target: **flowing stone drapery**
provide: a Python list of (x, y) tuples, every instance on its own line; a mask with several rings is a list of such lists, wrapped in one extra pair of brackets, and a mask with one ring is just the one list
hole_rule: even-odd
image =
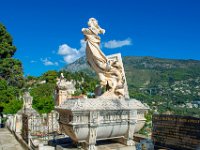
[(101, 38), (97, 35), (100, 34), (105, 33), (105, 30), (101, 28), (98, 24), (97, 20), (94, 18), (90, 18), (88, 24), (89, 28), (83, 28), (82, 31), (85, 37), (86, 42), (86, 55), (88, 63), (95, 71), (97, 74), (99, 78), (101, 86), (106, 88), (106, 92), (101, 96), (106, 96), (107, 99), (108, 97), (115, 98), (120, 98), (124, 97), (124, 77), (122, 71), (122, 67), (118, 61), (110, 59), (109, 60), (101, 50), (100, 47)]

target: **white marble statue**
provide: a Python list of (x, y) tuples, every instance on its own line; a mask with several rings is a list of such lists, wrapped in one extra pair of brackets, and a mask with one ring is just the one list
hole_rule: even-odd
[(120, 98), (124, 97), (124, 78), (122, 72), (122, 67), (118, 61), (107, 58), (100, 48), (100, 42), (101, 40), (98, 34), (104, 34), (105, 30), (101, 28), (98, 24), (98, 21), (94, 18), (90, 18), (88, 22), (88, 28), (83, 28), (82, 31), (85, 37), (86, 43), (87, 41), (86, 48), (86, 53), (88, 64), (94, 69), (98, 76), (100, 80), (101, 87), (102, 87), (106, 88), (106, 92), (101, 96), (106, 96), (108, 99), (108, 96), (114, 98)]

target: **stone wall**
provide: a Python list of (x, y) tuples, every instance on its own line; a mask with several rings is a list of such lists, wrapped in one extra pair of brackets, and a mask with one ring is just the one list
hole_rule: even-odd
[(167, 148), (179, 150), (196, 150), (200, 149), (200, 118), (198, 118), (187, 116), (167, 115), (154, 115), (153, 118), (153, 127), (152, 138), (156, 147), (165, 148)]

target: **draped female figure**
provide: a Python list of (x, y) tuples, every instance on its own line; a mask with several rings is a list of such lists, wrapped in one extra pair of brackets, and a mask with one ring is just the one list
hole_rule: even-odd
[(106, 87), (106, 92), (102, 95), (106, 96), (110, 95), (111, 96), (115, 96), (113, 95), (120, 97), (124, 96), (124, 81), (122, 72), (122, 68), (118, 62), (117, 61), (108, 59), (105, 55), (101, 50), (100, 48), (100, 44), (101, 40), (98, 34), (104, 34), (105, 30), (101, 28), (98, 24), (97, 20), (94, 18), (90, 18), (88, 22), (88, 28), (83, 28), (82, 31), (85, 37), (86, 45), (86, 55), (88, 64), (94, 69), (98, 76), (100, 81), (100, 85), (103, 87)]

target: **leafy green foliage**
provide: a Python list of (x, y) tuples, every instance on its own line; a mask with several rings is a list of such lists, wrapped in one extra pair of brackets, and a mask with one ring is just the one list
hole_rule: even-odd
[(3, 107), (3, 111), (4, 113), (8, 113), (12, 114), (17, 112), (22, 106), (22, 101), (18, 100), (19, 95), (20, 93), (19, 94), (19, 89), (15, 87), (11, 86), (8, 86), (6, 80), (2, 79), (0, 79), (0, 106)]
[(145, 114), (145, 117), (146, 121), (144, 126), (139, 132), (140, 134), (148, 136), (149, 133), (151, 133), (152, 125), (152, 119), (153, 111), (150, 110), (149, 112)]
[(33, 80), (37, 80), (37, 77), (31, 76), (30, 75), (26, 77), (27, 81), (26, 79), (27, 82)]
[(36, 99), (34, 99), (33, 104), (33, 108), (37, 110), (40, 114), (45, 113), (50, 113), (54, 108), (54, 100), (52, 96), (46, 96), (48, 97), (42, 96), (44, 97), (39, 97)]
[(55, 71), (55, 70), (51, 70), (46, 72), (40, 77), (43, 81), (44, 80), (48, 83), (56, 83), (56, 79), (58, 76), (58, 72)]
[(33, 97), (33, 108), (34, 108), (40, 113), (49, 113), (52, 109), (53, 111), (54, 105), (54, 98), (53, 96), (55, 88), (55, 84), (49, 83), (45, 83), (47, 84), (40, 84), (36, 86), (31, 89), (31, 94)]
[(89, 96), (92, 92), (93, 94), (96, 87), (99, 83), (97, 79), (86, 74), (87, 73), (81, 72), (71, 72), (63, 70), (64, 71), (61, 71), (57, 74), (61, 75), (59, 74), (62, 72), (64, 76), (68, 81), (72, 80), (75, 81), (76, 84), (75, 87), (77, 89), (75, 93), (73, 94), (76, 96), (80, 95), (82, 94), (87, 95)]
[(4, 114), (5, 113), (10, 113), (12, 114), (17, 112), (22, 106), (22, 102), (19, 100), (20, 90), (23, 86), (24, 82), (23, 76), (22, 65), (20, 61), (11, 57), (13, 56), (17, 48), (13, 45), (12, 38), (8, 32), (7, 32), (5, 27), (1, 23), (0, 26), (0, 105), (3, 109)]
[(16, 48), (14, 45), (13, 47), (12, 38), (10, 35), (6, 30), (5, 26), (0, 23), (0, 59), (7, 58), (9, 58), (13, 56), (16, 50)]
[(4, 113), (9, 114), (14, 114), (18, 112), (18, 109), (19, 111), (22, 107), (23, 102), (21, 100), (17, 100), (16, 99), (9, 101), (9, 103), (4, 103), (3, 105), (4, 109)]
[(19, 89), (16, 88), (11, 86), (8, 86), (6, 82), (4, 81), (6, 80), (0, 80), (0, 85), (1, 83), (0, 88), (0, 102), (4, 103), (8, 103), (9, 101), (14, 99), (19, 96)]
[(20, 88), (22, 88), (24, 83), (22, 68), (22, 65), (20, 61), (12, 58), (6, 58), (1, 60), (0, 61), (0, 77), (5, 78), (3, 79), (7, 80), (9, 85), (14, 86)]

